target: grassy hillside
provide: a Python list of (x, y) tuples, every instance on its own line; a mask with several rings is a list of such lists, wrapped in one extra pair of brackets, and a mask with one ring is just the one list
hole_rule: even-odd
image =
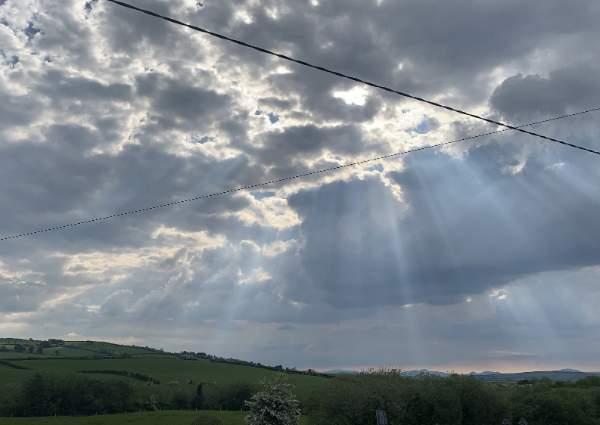
[[(177, 353), (167, 353), (147, 347), (127, 346), (103, 342), (89, 341), (72, 341), (52, 340), (42, 341), (8, 338), (0, 338), (0, 385), (18, 384), (30, 377), (36, 371), (57, 374), (66, 374), (84, 371), (117, 371), (141, 374), (160, 382), (160, 386), (167, 386), (174, 381), (196, 386), (200, 381), (207, 381), (218, 385), (236, 381), (243, 381), (255, 383), (264, 378), (273, 378), (277, 372), (273, 370), (245, 365), (216, 362), (201, 358), (185, 359)], [(302, 399), (326, 382), (326, 378), (307, 375), (290, 374), (287, 381), (294, 385), (297, 396)], [(89, 378), (101, 380), (122, 380), (138, 385), (146, 385), (133, 377), (106, 373), (84, 374)], [(16, 345), (24, 347), (24, 351), (18, 352), (13, 349)], [(10, 365), (29, 369), (10, 368)], [(31, 346), (33, 353), (28, 352)]]
[[(266, 377), (271, 379), (277, 372), (260, 368), (213, 362), (206, 360), (184, 360), (175, 358), (159, 357), (134, 357), (125, 359), (55, 359), (25, 360), (14, 362), (14, 364), (42, 372), (63, 374), (86, 370), (115, 370), (139, 373), (148, 376), (165, 384), (174, 381), (185, 382), (190, 380), (194, 383), (204, 380), (211, 382), (222, 383), (234, 381), (244, 381), (255, 382)], [(326, 378), (291, 374), (288, 378), (288, 382), (295, 386), (297, 395), (302, 397), (314, 389), (319, 387), (327, 381)], [(0, 384), (17, 383), (21, 382), (33, 372), (29, 370), (18, 370), (1, 365)], [(93, 374), (88, 376), (97, 379), (118, 379), (133, 380), (116, 375)]]
[[(127, 346), (103, 342), (87, 341), (62, 341), (57, 344), (50, 344), (47, 348), (42, 341), (8, 338), (0, 338), (0, 359), (46, 358), (69, 357), (85, 357), (96, 358), (120, 356), (124, 355), (139, 356), (169, 356), (159, 350), (146, 347), (141, 347)], [(20, 352), (15, 351), (15, 344), (23, 345), (27, 350)], [(38, 348), (41, 348), (42, 353), (38, 353)], [(30, 347), (33, 348), (33, 352), (28, 351)]]

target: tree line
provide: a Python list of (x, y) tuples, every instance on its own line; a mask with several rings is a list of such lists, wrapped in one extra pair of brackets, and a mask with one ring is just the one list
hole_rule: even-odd
[(239, 381), (220, 384), (204, 381), (194, 384), (190, 381), (182, 383), (175, 381), (163, 385), (145, 375), (121, 371), (98, 370), (96, 371), (81, 371), (85, 373), (105, 373), (128, 377), (146, 381), (142, 384), (131, 383), (124, 380), (99, 380), (76, 374), (49, 374), (37, 372), (20, 384), (7, 384), (0, 387), (0, 416), (53, 416), (109, 414), (146, 410), (249, 410), (244, 402), (252, 397), (259, 387), (255, 383)]
[(379, 409), (386, 410), (390, 425), (442, 425), (500, 424), (504, 418), (515, 424), (523, 417), (532, 425), (600, 425), (600, 380), (595, 377), (587, 377), (575, 383), (553, 383), (548, 378), (509, 386), (500, 386), (482, 381), (473, 376), (452, 374), (448, 377), (424, 374), (413, 377), (402, 376), (395, 370), (382, 370), (378, 372), (343, 377), (330, 381), (309, 397), (305, 407), (311, 425), (339, 424), (348, 425), (374, 423), (374, 412)]
[(332, 375), (324, 374), (311, 369), (305, 370), (299, 370), (295, 367), (291, 368), (285, 367), (281, 365), (272, 366), (266, 365), (260, 363), (232, 358), (224, 358), (202, 352), (197, 352), (199, 353), (183, 351), (179, 353), (172, 353), (172, 354), (181, 358), (190, 360), (203, 359), (213, 362), (232, 364), (260, 368), (277, 372), (283, 372), (287, 374), (296, 374), (322, 377), (327, 378), (332, 378)]
[(81, 371), (77, 371), (77, 373), (94, 374), (109, 374), (128, 377), (146, 382), (157, 385), (161, 382), (146, 375), (135, 372), (124, 371), (120, 370), (83, 370)]

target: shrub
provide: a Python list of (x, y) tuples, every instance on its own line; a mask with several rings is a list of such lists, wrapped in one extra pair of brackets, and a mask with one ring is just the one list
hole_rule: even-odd
[(200, 397), (197, 389), (197, 395), (193, 402), (197, 403), (202, 400), (201, 408), (209, 410), (239, 410), (245, 407), (245, 401), (250, 399), (252, 395), (258, 388), (256, 384), (248, 382), (238, 381), (217, 385), (205, 385), (200, 390)]
[(245, 402), (250, 408), (250, 413), (243, 419), (247, 425), (295, 425), (299, 424), (300, 412), (299, 403), (295, 396), (291, 390), (291, 385), (287, 383), (287, 379), (284, 373), (278, 373), (274, 379), (270, 381), (264, 380), (260, 382), (261, 390), (252, 396), (250, 401)]

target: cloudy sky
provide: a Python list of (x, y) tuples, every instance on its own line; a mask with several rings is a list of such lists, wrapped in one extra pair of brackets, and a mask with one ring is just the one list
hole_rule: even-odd
[[(600, 224), (600, 156), (508, 130), (494, 135), (249, 190), (94, 223), (0, 242), (0, 336), (103, 340), (152, 346), (173, 351), (192, 350), (272, 364), (320, 369), (389, 366), (460, 371), (517, 371), (564, 368), (600, 371)], [(101, 0), (0, 0), (0, 238), (255, 184), (492, 131), (499, 127), (271, 57)], [(387, 0), (129, 0), (132, 4), (287, 55), (516, 126), (600, 106), (600, 5), (599, 1)], [(532, 131), (600, 151), (600, 111), (528, 127)]]

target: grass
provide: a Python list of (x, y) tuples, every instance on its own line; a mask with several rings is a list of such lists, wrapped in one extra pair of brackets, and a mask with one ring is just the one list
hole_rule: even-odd
[[(71, 359), (65, 358), (59, 359), (46, 356), (40, 360), (24, 360), (15, 362), (15, 364), (43, 372), (60, 374), (77, 372), (83, 370), (114, 370), (134, 372), (146, 375), (161, 382), (161, 384), (166, 384), (172, 381), (186, 382), (190, 380), (195, 384), (203, 380), (219, 384), (234, 381), (242, 381), (257, 382), (265, 377), (270, 379), (274, 377), (277, 372), (254, 367), (213, 362), (206, 360), (200, 360), (192, 361), (173, 358), (152, 356), (136, 357), (125, 359)], [(295, 387), (295, 392), (299, 398), (304, 399), (307, 395), (328, 381), (324, 378), (302, 375), (289, 374), (287, 381)], [(0, 385), (19, 383), (28, 378), (34, 372), (26, 370), (19, 370), (0, 365)], [(86, 376), (93, 379), (110, 380), (126, 380), (132, 383), (139, 382), (130, 378), (114, 375), (95, 374)]]
[[(29, 360), (19, 361), (18, 364), (37, 370), (50, 373), (66, 373), (84, 370), (121, 370), (144, 374), (163, 383), (167, 383), (176, 380), (180, 382), (191, 380), (196, 383), (202, 380), (220, 383), (235, 381), (244, 381), (257, 382), (265, 377), (270, 378), (274, 377), (277, 372), (253, 367), (213, 362), (205, 360), (190, 361), (172, 358), (150, 357), (137, 357), (128, 359), (63, 360), (59, 359)], [(287, 381), (296, 387), (296, 393), (300, 396), (314, 389), (319, 387), (327, 381), (325, 378), (290, 374)], [(15, 375), (8, 377), (0, 375), (0, 384), (20, 382), (24, 379)], [(121, 377), (114, 375), (106, 375), (111, 379), (122, 379)], [(95, 378), (102, 375), (94, 375)], [(22, 371), (14, 370), (18, 372), (28, 372)]]
[[(33, 354), (28, 351), (22, 352), (14, 352), (14, 344), (2, 344), (0, 341), (0, 345), (4, 345), (8, 351), (0, 351), (0, 359), (29, 358), (66, 357), (83, 357), (98, 358), (114, 356), (123, 354), (123, 353), (136, 356), (157, 356), (170, 357), (158, 351), (147, 349), (134, 347), (120, 346), (115, 344), (105, 343), (68, 342), (64, 347), (52, 347), (43, 349), (43, 354), (38, 354), (35, 350)], [(25, 346), (29, 347), (30, 341), (22, 341)], [(118, 353), (114, 355), (111, 351)], [(55, 351), (59, 352), (58, 357)], [(103, 353), (100, 351), (107, 351)]]
[[(0, 418), (0, 424), (29, 425), (39, 425), (46, 424), (59, 425), (113, 425), (128, 424), (161, 425), (165, 424), (174, 425), (189, 425), (199, 412), (193, 411), (161, 411), (159, 412), (140, 412), (124, 414), (91, 416), (87, 417), (62, 417), (56, 418), (52, 417), (40, 418)], [(224, 425), (244, 425), (244, 419), (248, 412), (215, 411), (217, 412), (209, 412), (220, 419)], [(307, 425), (307, 417), (301, 417), (300, 424)]]
[(100, 353), (101, 350), (110, 351), (114, 351), (120, 353), (124, 353), (132, 355), (164, 355), (160, 351), (147, 348), (126, 346), (104, 342), (98, 342), (74, 341), (69, 341), (66, 345), (77, 345), (81, 349), (85, 349), (89, 355), (94, 355), (93, 351), (99, 355), (111, 355), (109, 354)]
[(0, 384), (8, 384), (19, 383), (28, 378), (35, 372), (26, 370), (21, 370), (15, 369), (5, 365), (0, 364)]
[(47, 358), (48, 356), (46, 355), (34, 353), (24, 352), (17, 352), (10, 350), (12, 351), (0, 352), (0, 360), (8, 360), (16, 358), (26, 358), (30, 357), (37, 358)]

